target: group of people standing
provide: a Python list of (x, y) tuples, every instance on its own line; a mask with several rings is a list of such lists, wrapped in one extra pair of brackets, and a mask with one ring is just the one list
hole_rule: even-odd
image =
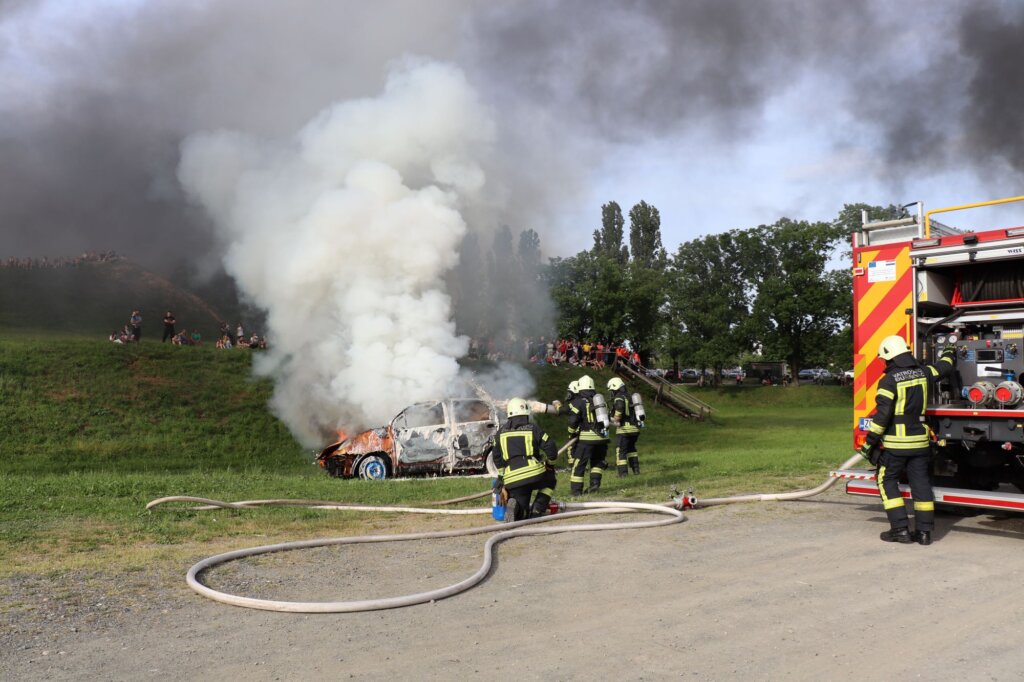
[[(644, 420), (643, 414), (638, 412), (622, 380), (616, 377), (609, 380), (607, 386), (613, 398), (610, 413), (604, 398), (597, 392), (593, 377), (585, 375), (570, 383), (565, 403), (557, 403), (559, 414), (568, 417), (568, 433), (574, 442), (568, 459), (570, 474), (570, 495), (574, 497), (599, 491), (607, 464), (610, 426), (616, 427), (616, 469), (619, 477), (627, 477), (630, 471), (638, 475), (640, 471), (636, 445)], [(507, 406), (508, 419), (495, 438), (494, 460), (501, 473), (501, 482), (508, 496), (505, 513), (505, 521), (516, 521), (546, 513), (556, 484), (554, 465), (557, 455), (557, 446), (541, 428), (530, 421), (530, 413), (526, 400), (514, 397)], [(536, 495), (531, 505), (530, 498), (535, 491)]]

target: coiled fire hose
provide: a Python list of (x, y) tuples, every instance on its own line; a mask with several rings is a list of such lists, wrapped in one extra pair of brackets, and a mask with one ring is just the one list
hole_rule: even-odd
[[(685, 520), (682, 510), (688, 498), (683, 496), (667, 505), (629, 502), (587, 502), (562, 504), (563, 513), (509, 523), (493, 524), (475, 528), (405, 534), (325, 538), (268, 545), (227, 552), (204, 559), (191, 567), (185, 579), (192, 590), (208, 598), (231, 605), (264, 610), (295, 613), (342, 613), (389, 609), (436, 601), (468, 590), (487, 576), (493, 563), (493, 548), (502, 541), (515, 537), (574, 532), (646, 528), (680, 523)], [(205, 570), (237, 559), (282, 551), (339, 545), (447, 538), (494, 532), (485, 544), (482, 564), (474, 574), (454, 584), (434, 590), (401, 596), (366, 600), (320, 602), (297, 602), (262, 599), (234, 595), (211, 588), (201, 582), (199, 576)], [(233, 503), (188, 496), (174, 496), (154, 500), (147, 505), (147, 510), (169, 502), (187, 501), (205, 504), (193, 510), (224, 508), (241, 509), (272, 505), (304, 506), (313, 508), (434, 514), (490, 514), (490, 508), (459, 510), (415, 507), (371, 506), (309, 500), (253, 500)], [(793, 500), (817, 495), (831, 487), (837, 479), (830, 479), (813, 489), (775, 494), (749, 495), (702, 500), (697, 507), (746, 502)], [(607, 513), (623, 513), (633, 511), (657, 513), (669, 517), (651, 521), (576, 524), (539, 527), (550, 521)], [(452, 503), (490, 495), (490, 491), (433, 504)], [(839, 468), (848, 468), (861, 456), (855, 455)]]

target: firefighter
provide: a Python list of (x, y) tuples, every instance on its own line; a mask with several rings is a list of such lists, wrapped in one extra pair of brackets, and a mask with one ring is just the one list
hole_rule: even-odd
[[(569, 383), (566, 397), (564, 402), (558, 406), (558, 415), (569, 415), (571, 412), (570, 403), (577, 395), (579, 391), (577, 380)], [(568, 470), (571, 472), (574, 466), (575, 452), (579, 444), (578, 437), (578, 431), (574, 433), (570, 431), (570, 439), (576, 439), (576, 441), (569, 450), (567, 457)]]
[(583, 376), (576, 382), (580, 392), (569, 404), (568, 430), (570, 434), (578, 436), (570, 479), (570, 494), (575, 497), (584, 493), (584, 478), (589, 466), (590, 475), (588, 492), (595, 492), (600, 488), (603, 472), (606, 467), (608, 440), (605, 425), (598, 421), (594, 399), (596, 395), (595, 384), (591, 377)]
[(616, 426), (617, 443), (616, 452), (617, 475), (621, 478), (627, 477), (630, 469), (635, 475), (639, 475), (639, 462), (636, 444), (638, 439), (640, 426), (633, 409), (630, 397), (627, 393), (626, 387), (622, 379), (615, 377), (608, 381), (607, 386), (612, 396), (612, 406), (611, 411), (612, 421)]
[[(530, 421), (530, 411), (526, 401), (520, 398), (512, 398), (507, 405), (508, 420), (496, 436), (494, 451), (494, 460), (501, 472), (501, 481), (509, 496), (505, 513), (506, 522), (522, 520), (532, 516), (541, 516), (547, 511), (556, 483), (556, 477), (551, 463), (557, 458), (557, 447), (544, 431)], [(531, 495), (535, 490), (537, 494), (531, 508)]]
[[(955, 356), (952, 349), (946, 349), (936, 365), (920, 365), (901, 336), (890, 336), (881, 341), (878, 354), (886, 363), (886, 370), (879, 382), (876, 397), (876, 410), (860, 453), (877, 467), (877, 481), (884, 508), (890, 524), (890, 530), (881, 533), (881, 539), (887, 542), (931, 544), (934, 525), (934, 494), (930, 479), (931, 449), (930, 430), (925, 421), (925, 412), (928, 401), (929, 382), (950, 376), (954, 369)], [(905, 471), (907, 475), (913, 496), (916, 530), (911, 534), (905, 504), (899, 488), (899, 479)]]

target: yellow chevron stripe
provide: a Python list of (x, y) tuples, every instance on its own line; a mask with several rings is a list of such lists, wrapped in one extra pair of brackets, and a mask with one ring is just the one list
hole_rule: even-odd
[[(858, 317), (857, 324), (862, 324), (875, 309), (881, 301), (899, 282), (910, 267), (909, 246), (900, 251), (896, 257), (896, 280), (888, 282), (877, 282), (872, 284), (859, 300), (857, 308)], [(874, 258), (862, 264), (867, 272), (869, 263), (877, 259), (879, 252), (875, 252)]]
[[(857, 373), (865, 371), (870, 361), (877, 357), (877, 349), (883, 339), (888, 336), (898, 334), (903, 331), (907, 317), (904, 312), (910, 305), (912, 298), (912, 292), (908, 292), (904, 299), (895, 307), (893, 312), (870, 338), (860, 348), (854, 350), (862, 358), (863, 366), (858, 365)], [(858, 427), (860, 418), (868, 416), (874, 409), (877, 386), (877, 382), (857, 390), (854, 396), (854, 428)], [(865, 401), (865, 409), (860, 410), (856, 407)]]

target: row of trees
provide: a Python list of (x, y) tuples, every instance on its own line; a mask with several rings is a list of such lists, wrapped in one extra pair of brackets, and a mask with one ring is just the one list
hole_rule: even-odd
[(850, 204), (832, 221), (797, 221), (784, 218), (772, 224), (709, 235), (681, 244), (671, 257), (662, 246), (658, 209), (641, 201), (629, 211), (629, 246), (624, 245), (625, 223), (619, 204), (610, 202), (602, 207), (602, 227), (594, 233), (593, 247), (570, 258), (552, 259), (546, 274), (559, 315), (559, 332), (567, 337), (632, 340), (645, 358), (657, 353), (660, 360), (718, 369), (736, 365), (741, 358), (755, 356), (788, 362), (792, 373), (809, 366), (848, 367), (852, 361), (851, 304), (851, 271), (836, 259), (848, 254), (848, 237), (860, 220), (861, 208), (879, 218), (887, 209)]

